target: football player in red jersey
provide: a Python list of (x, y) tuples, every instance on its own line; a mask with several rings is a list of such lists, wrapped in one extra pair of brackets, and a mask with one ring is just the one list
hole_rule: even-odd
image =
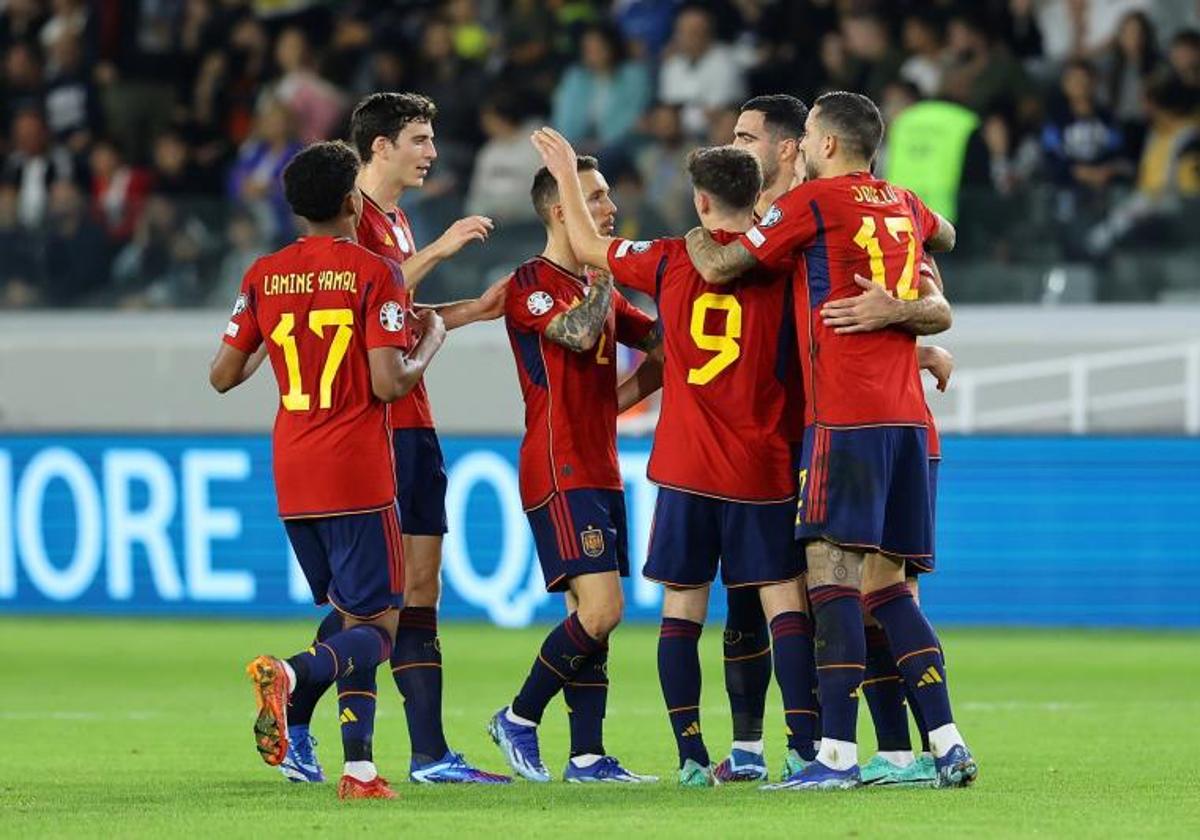
[(355, 184), (359, 163), (355, 151), (340, 143), (318, 143), (300, 152), (283, 172), (285, 193), (292, 210), (307, 221), (308, 234), (280, 251), (258, 259), (247, 272), (209, 377), (213, 387), (222, 393), (242, 383), (253, 371), (253, 356), (265, 342), (281, 398), (273, 433), (273, 465), (280, 515), (317, 604), (331, 603), (342, 617), (341, 627), (311, 648), (286, 660), (260, 655), (248, 667), (257, 698), (256, 744), (266, 763), (279, 766), (288, 752), (287, 699), (300, 686), (337, 680), (342, 711), (345, 769), (337, 792), (341, 798), (390, 798), (394, 795), (374, 766), (372, 752), (376, 666), (390, 656), (397, 625), (397, 602), (403, 591), (403, 564), (388, 424), (388, 404), (413, 389), (444, 340), (442, 318), (432, 311), (419, 314), (421, 338), (414, 342), (405, 290), (397, 266), (354, 243), (363, 198)]
[[(716, 784), (699, 726), (700, 674), (698, 642), (707, 611), (709, 588), (719, 568), (726, 587), (756, 590), (769, 623), (777, 677), (782, 690), (790, 735), (789, 746), (812, 760), (816, 737), (811, 625), (798, 584), (804, 566), (793, 537), (796, 484), (791, 449), (794, 433), (796, 346), (789, 304), (791, 267), (754, 272), (720, 289), (706, 284), (687, 257), (683, 239), (636, 242), (599, 235), (588, 216), (570, 145), (552, 129), (541, 129), (532, 139), (559, 182), (575, 257), (590, 264), (605, 260), (617, 281), (656, 297), (665, 352), (662, 407), (647, 474), (659, 489), (645, 575), (666, 585), (658, 660), (661, 685), (679, 750), (679, 782), (687, 787)], [(718, 240), (731, 241), (752, 225), (753, 204), (763, 184), (759, 164), (751, 153), (729, 146), (695, 151), (688, 161), (698, 216)]]
[[(662, 342), (654, 321), (614, 290), (611, 274), (588, 270), (575, 257), (567, 237), (562, 204), (554, 176), (544, 168), (535, 175), (530, 197), (548, 232), (544, 251), (517, 268), (509, 285), (505, 316), (525, 405), (525, 433), (519, 456), (520, 494), (530, 522), (547, 590), (565, 592), (569, 616), (547, 636), (515, 700), (492, 717), (488, 730), (513, 769), (527, 780), (545, 782), (551, 778), (540, 757), (537, 730), (547, 703), (561, 690), (569, 712), (572, 751), (563, 776), (567, 782), (641, 782), (654, 780), (625, 770), (603, 747), (603, 725), (608, 691), (608, 636), (621, 620), (623, 601), (620, 576), (628, 576), (626, 513), (616, 448), (618, 385), (614, 361), (617, 342), (652, 353)], [(588, 210), (601, 229), (612, 231), (616, 210), (594, 157), (573, 159), (584, 185)]]
[[(406, 566), (404, 602), (391, 659), (392, 674), (403, 696), (411, 745), (410, 780), (423, 783), (498, 783), (509, 779), (473, 767), (447, 745), (443, 729), (441, 648), (437, 636), (437, 605), (440, 595), (441, 546), (446, 527), (445, 501), (446, 473), (424, 383), (420, 380), (411, 393), (390, 408), (396, 482)], [(375, 93), (360, 101), (351, 117), (350, 138), (364, 164), (357, 180), (365, 202), (357, 228), (358, 243), (369, 250), (403, 264), (404, 282), (410, 294), (434, 266), (459, 252), (468, 243), (486, 239), (493, 226), (489, 218), (474, 215), (457, 221), (431, 245), (417, 251), (406, 215), (396, 204), (405, 191), (421, 187), (437, 155), (432, 124), (437, 109), (427, 97), (405, 93)], [(292, 698), (294, 742), (305, 749), (288, 757), (281, 769), (293, 781), (315, 781), (322, 775), (306, 729), (318, 700), (328, 686), (313, 684)], [(436, 306), (449, 329), (502, 314), (503, 280), (477, 300)], [(318, 631), (317, 640), (337, 625), (336, 616), (330, 616)]]
[[(801, 340), (806, 418), (796, 536), (806, 541), (809, 593), (815, 616), (823, 738), (818, 759), (782, 784), (795, 789), (854, 787), (861, 783), (856, 746), (857, 698), (864, 668), (865, 646), (859, 598), (884, 630), (898, 666), (928, 728), (940, 786), (963, 786), (974, 780), (978, 769), (953, 720), (939, 642), (904, 582), (905, 561), (932, 555), (932, 516), (928, 476), (927, 410), (920, 381), (913, 332), (898, 329), (866, 330), (825, 324), (821, 309), (830, 302), (858, 293), (863, 285), (878, 285), (900, 301), (920, 302), (918, 260), (924, 250), (953, 247), (954, 228), (907, 191), (875, 178), (868, 171), (882, 135), (882, 120), (874, 103), (857, 93), (832, 92), (818, 99), (809, 115), (801, 148), (806, 180), (782, 198), (736, 243), (722, 245), (700, 230), (688, 233), (689, 256), (711, 282), (729, 282), (760, 263), (772, 267), (796, 258), (796, 321)], [(939, 308), (948, 309), (943, 298), (930, 296), (925, 305), (907, 308), (909, 316), (934, 322)]]

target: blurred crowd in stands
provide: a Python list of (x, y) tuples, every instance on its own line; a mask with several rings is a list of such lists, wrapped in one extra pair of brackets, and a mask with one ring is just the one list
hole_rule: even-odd
[[(424, 188), (403, 197), (421, 245), (466, 212), (490, 215), (497, 223), (494, 240), (439, 269), (434, 296), (470, 294), (542, 244), (527, 189), (539, 161), (527, 138), (532, 127), (550, 122), (584, 151), (599, 155), (620, 211), (618, 234), (641, 238), (681, 233), (694, 224), (684, 159), (694, 145), (729, 143), (740, 103), (754, 94), (788, 92), (809, 101), (826, 89), (866, 92), (878, 102), (890, 127), (878, 171), (919, 188), (960, 223), (961, 300), (1044, 299), (1047, 270), (1082, 273), (1099, 299), (1149, 299), (1200, 294), (1200, 270), (1188, 216), (1200, 200), (1200, 3), (1193, 0), (651, 0), (347, 0), (0, 0), (0, 306), (227, 306), (249, 262), (298, 232), (281, 194), (278, 173), (308, 141), (342, 136), (355, 100), (376, 90), (420, 91), (436, 100), (438, 161)], [(1150, 270), (1130, 254), (1158, 260)]]

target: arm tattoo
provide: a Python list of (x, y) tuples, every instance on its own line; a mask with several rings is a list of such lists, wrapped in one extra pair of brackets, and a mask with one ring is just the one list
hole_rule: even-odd
[(707, 282), (715, 284), (723, 284), (733, 280), (755, 267), (757, 260), (740, 242), (733, 242), (723, 246), (716, 242), (708, 232), (698, 227), (689, 231), (685, 239), (690, 260)]
[(605, 273), (598, 276), (591, 285), (584, 300), (569, 310), (558, 315), (546, 327), (545, 336), (552, 341), (575, 352), (589, 351), (594, 346), (602, 331), (611, 307), (613, 281), (610, 274)]
[(949, 329), (952, 323), (952, 315), (950, 306), (944, 295), (939, 292), (935, 283), (923, 277), (920, 286), (920, 297), (916, 300), (904, 302), (899, 323), (903, 329), (915, 335), (930, 335), (940, 333)]

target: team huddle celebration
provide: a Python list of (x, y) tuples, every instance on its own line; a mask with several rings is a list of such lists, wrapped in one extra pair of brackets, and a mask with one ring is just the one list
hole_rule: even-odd
[[(955, 723), (941, 645), (919, 604), (919, 579), (935, 570), (934, 521), (939, 442), (920, 377), (925, 368), (944, 386), (952, 365), (947, 352), (917, 339), (949, 328), (951, 317), (932, 252), (954, 248), (955, 228), (910, 192), (871, 174), (884, 126), (877, 104), (858, 92), (832, 91), (807, 104), (787, 94), (758, 96), (743, 103), (730, 144), (695, 150), (686, 160), (698, 225), (674, 238), (638, 242), (613, 235), (618, 214), (600, 159), (578, 155), (562, 134), (544, 127), (528, 138), (544, 164), (530, 183), (530, 200), (546, 231), (546, 245), (474, 299), (430, 306), (417, 302), (422, 277), (466, 246), (486, 248), (493, 221), (481, 215), (459, 220), (432, 246), (422, 250), (396, 201), (421, 186), (435, 158), (436, 103), (414, 93), (372, 93), (353, 109), (349, 142), (317, 142), (301, 150), (282, 172), (284, 195), (306, 232), (292, 243), (255, 261), (246, 273), (209, 377), (220, 393), (242, 384), (269, 358), (280, 398), (272, 439), (277, 508), (315, 602), (331, 610), (292, 656), (258, 655), (247, 666), (257, 706), (253, 740), (262, 759), (295, 783), (325, 781), (309, 725), (325, 693), (336, 694), (344, 761), (339, 798), (393, 798), (396, 792), (376, 767), (373, 733), (381, 670), (388, 668), (404, 703), (414, 783), (656, 783), (604, 749), (609, 656), (623, 612), (622, 578), (630, 574), (626, 513), (617, 456), (616, 417), (661, 389), (661, 407), (647, 473), (659, 490), (643, 575), (664, 587), (657, 660), (665, 714), (678, 748), (678, 785), (698, 788), (746, 781), (776, 792), (886, 786), (964, 787), (978, 776), (977, 764)], [(447, 477), (422, 377), (452, 330), (503, 317), (526, 408), (519, 459), (520, 492), (548, 592), (562, 593), (567, 617), (548, 634), (486, 725), (503, 775), (454, 750), (442, 719), (443, 678), (437, 612)], [(718, 573), (728, 600), (723, 653), (734, 740), (724, 756), (709, 751), (701, 724), (700, 637)], [(764, 701), (773, 676), (784, 700), (785, 759), (773, 773), (765, 760)], [(569, 716), (570, 756), (542, 756), (537, 727), (559, 693)], [(866, 697), (879, 751), (860, 756), (857, 731), (859, 700)], [(620, 381), (614, 361), (618, 343), (641, 352), (641, 363)], [(652, 297), (656, 315), (639, 309), (618, 286)], [(910, 713), (922, 742), (910, 741)]]

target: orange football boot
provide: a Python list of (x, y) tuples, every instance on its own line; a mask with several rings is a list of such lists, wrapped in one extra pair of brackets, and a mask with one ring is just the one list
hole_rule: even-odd
[(283, 762), (288, 752), (287, 723), (286, 717), (290, 691), (288, 677), (282, 662), (274, 657), (263, 655), (256, 658), (249, 663), (246, 670), (253, 684), (258, 712), (254, 728), (256, 746), (267, 765), (277, 766)]
[(363, 782), (349, 775), (343, 775), (339, 781), (338, 790), (338, 797), (343, 800), (350, 799), (396, 799), (396, 793), (389, 787), (389, 783), (384, 777), (378, 776), (369, 782)]

